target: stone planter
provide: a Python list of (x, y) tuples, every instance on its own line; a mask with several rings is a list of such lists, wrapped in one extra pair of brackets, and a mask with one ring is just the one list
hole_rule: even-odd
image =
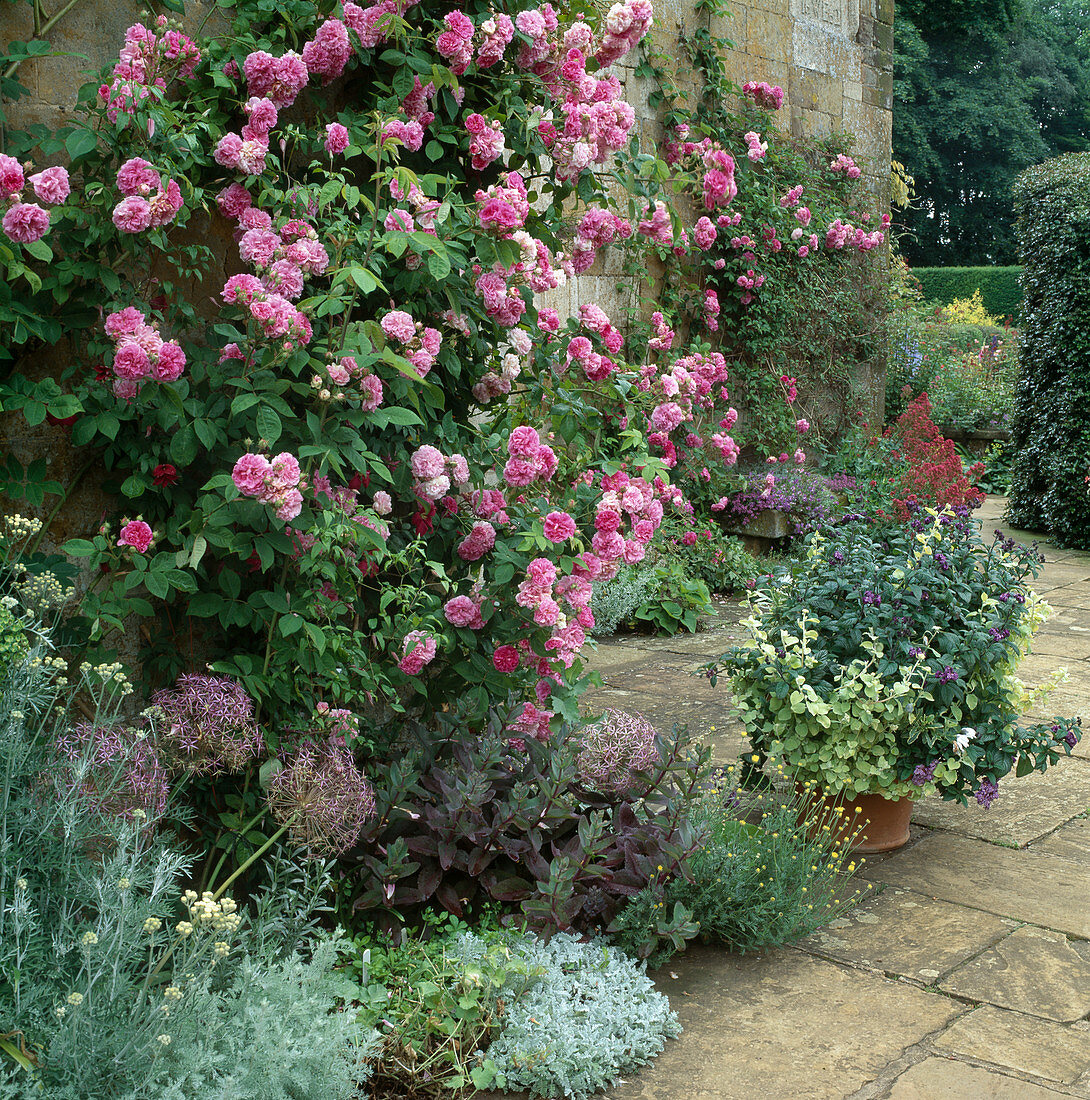
[(963, 444), (970, 453), (975, 456), (984, 456), (995, 441), (1005, 442), (1010, 440), (1011, 434), (1008, 429), (982, 429), (971, 431), (966, 431), (950, 426), (943, 426), (941, 430), (944, 437), (958, 443)]
[(748, 552), (755, 555), (766, 554), (775, 547), (776, 543), (790, 535), (791, 526), (789, 513), (775, 509), (768, 509), (759, 513), (744, 525), (733, 524), (729, 521), (723, 521), (722, 526), (727, 533), (739, 536)]

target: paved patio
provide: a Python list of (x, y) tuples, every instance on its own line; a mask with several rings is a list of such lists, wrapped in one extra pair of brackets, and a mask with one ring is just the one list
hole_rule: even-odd
[[(1042, 775), (1005, 780), (990, 811), (928, 800), (916, 806), (910, 844), (900, 852), (867, 861), (861, 873), (867, 896), (858, 907), (806, 942), (766, 954), (741, 956), (710, 947), (695, 946), (658, 972), (657, 981), (678, 1012), (685, 1030), (649, 1069), (603, 1095), (612, 1100), (1040, 1100), (1062, 1096), (1090, 1097), (1090, 819), (1090, 735), (1069, 759)], [(595, 662), (604, 682), (592, 697), (594, 704), (640, 711), (658, 725), (682, 721), (712, 740), (723, 763), (735, 758), (742, 744), (741, 727), (729, 716), (726, 690), (689, 674), (740, 636), (737, 605), (726, 605), (709, 632), (669, 639), (630, 638), (600, 644)], [(1044, 713), (1090, 713), (1090, 555), (1041, 544), (1047, 560), (1037, 586), (1055, 609), (1022, 673), (1030, 683), (1066, 666), (1070, 677), (1043, 706)], [(981, 512), (986, 534), (1002, 523), (1003, 498), (989, 498)]]

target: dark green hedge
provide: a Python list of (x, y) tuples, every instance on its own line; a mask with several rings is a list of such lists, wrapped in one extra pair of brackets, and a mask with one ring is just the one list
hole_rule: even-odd
[(1011, 517), (1016, 526), (1045, 531), (1062, 545), (1090, 548), (1090, 488), (1084, 480), (1090, 469), (1090, 195), (1090, 153), (1075, 153), (1056, 158), (1025, 171), (1014, 186), (1016, 225), (1024, 271), (1025, 298), (1020, 358), (1021, 372), (1013, 430), (1014, 457), (1011, 494)]
[(979, 288), (987, 312), (1001, 320), (1010, 315), (1017, 323), (1021, 316), (1023, 293), (1020, 283), (1021, 266), (979, 266), (975, 267), (916, 267), (911, 272), (921, 283), (925, 299), (948, 304), (956, 299), (968, 299)]

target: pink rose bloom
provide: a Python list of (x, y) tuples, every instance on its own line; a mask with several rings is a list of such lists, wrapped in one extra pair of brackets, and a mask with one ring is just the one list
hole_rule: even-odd
[(16, 158), (0, 153), (0, 198), (5, 198), (22, 190), (25, 182), (23, 170)]
[(511, 457), (504, 466), (503, 477), (508, 484), (515, 487), (526, 487), (537, 477), (537, 469), (533, 464), (523, 459)]
[(270, 464), (264, 456), (258, 454), (248, 453), (240, 457), (232, 470), (232, 478), (236, 486), (243, 495), (254, 497), (264, 492), (265, 488), (265, 481), (270, 471)]
[(443, 474), (445, 467), (445, 459), (441, 452), (429, 445), (423, 445), (412, 455), (411, 462), (412, 471), (415, 477), (422, 480), (434, 478)]
[(269, 264), (281, 243), (279, 236), (270, 230), (252, 229), (244, 233), (239, 243), (239, 255), (243, 261), (258, 267), (263, 267)]
[(625, 548), (625, 539), (616, 531), (609, 532), (598, 530), (592, 539), (592, 548), (595, 554), (605, 562), (611, 562), (622, 556)]
[(128, 159), (119, 169), (116, 178), (116, 183), (119, 190), (126, 196), (146, 195), (160, 189), (160, 175), (150, 164), (147, 160), (139, 157)]
[(576, 525), (574, 520), (567, 512), (550, 512), (545, 518), (543, 526), (545, 537), (553, 542), (563, 542), (572, 537), (576, 532)]
[(112, 219), (115, 225), (121, 232), (132, 233), (139, 233), (151, 227), (152, 215), (151, 206), (145, 199), (139, 196), (129, 196), (120, 201), (113, 210)]
[(653, 538), (655, 530), (655, 526), (650, 519), (640, 519), (635, 524), (633, 530), (634, 537), (639, 543), (647, 544)]
[(381, 516), (388, 515), (392, 510), (392, 500), (389, 493), (381, 490), (375, 493), (373, 499), (373, 508), (376, 513)]
[(227, 133), (218, 142), (213, 153), (214, 161), (222, 166), (230, 168), (239, 168), (239, 156), (243, 142), (239, 135), (232, 133)]
[(383, 387), (380, 379), (374, 375), (365, 375), (359, 382), (361, 406), (362, 410), (366, 412), (374, 411), (383, 401)]
[(559, 605), (551, 598), (547, 596), (540, 600), (534, 610), (534, 622), (542, 626), (551, 626), (557, 623), (560, 613)]
[(457, 546), (456, 551), (461, 558), (466, 561), (474, 561), (478, 560), (491, 550), (495, 544), (496, 534), (494, 527), (489, 522), (481, 521), (474, 524), (468, 536)]
[(242, 184), (233, 183), (217, 194), (216, 201), (220, 211), (224, 216), (234, 219), (239, 219), (247, 209), (252, 207), (252, 198), (250, 193)]
[(453, 598), (444, 605), (444, 614), (448, 622), (459, 627), (469, 627), (477, 618), (479, 614), (479, 607), (469, 596), (461, 595)]
[(36, 204), (16, 203), (8, 209), (0, 223), (4, 232), (13, 242), (26, 244), (32, 243), (42, 238), (49, 229), (49, 216), (47, 210)]
[(399, 669), (409, 675), (416, 675), (435, 658), (437, 648), (436, 641), (434, 637), (421, 631), (411, 631), (404, 639), (402, 649), (404, 655), (398, 663)]
[(510, 435), (508, 443), (508, 454), (514, 457), (533, 460), (537, 455), (541, 446), (539, 434), (533, 427), (523, 425), (513, 429)]
[(147, 377), (151, 368), (149, 358), (146, 352), (138, 343), (128, 343), (121, 346), (116, 353), (113, 366), (114, 373), (119, 378), (136, 381)]
[(329, 84), (342, 73), (351, 54), (351, 47), (347, 30), (345, 24), (336, 19), (327, 19), (318, 29), (313, 40), (306, 43), (303, 48), (302, 59), (311, 75), (319, 76), (323, 85)]
[(275, 507), (275, 513), (281, 520), (288, 522), (297, 518), (302, 509), (303, 498), (301, 492), (297, 489), (289, 489)]
[(59, 166), (54, 166), (46, 169), (30, 177), (30, 182), (38, 199), (50, 205), (56, 205), (65, 201), (69, 195), (71, 189), (67, 170)]
[(382, 318), (380, 323), (383, 330), (389, 337), (396, 339), (403, 344), (411, 342), (415, 335), (415, 324), (412, 318), (406, 311), (395, 310), (388, 313)]
[(178, 344), (172, 341), (164, 342), (160, 350), (158, 361), (152, 368), (152, 376), (156, 382), (173, 382), (180, 377), (186, 364), (185, 354)]
[(298, 460), (291, 454), (286, 451), (275, 456), (269, 463), (269, 472), (273, 489), (282, 492), (295, 488), (299, 483), (301, 472)]
[(145, 315), (134, 307), (126, 307), (121, 310), (107, 315), (104, 326), (108, 335), (115, 340), (124, 335), (132, 335), (145, 325)]
[(183, 202), (180, 188), (174, 180), (168, 180), (166, 188), (156, 193), (149, 201), (150, 223), (151, 227), (159, 227), (170, 223), (181, 209)]
[(349, 143), (349, 135), (345, 126), (334, 121), (326, 126), (326, 136), (324, 146), (326, 151), (332, 155), (340, 154), (346, 149)]
[(499, 672), (506, 673), (514, 672), (519, 666), (520, 660), (518, 651), (513, 645), (501, 645), (494, 650), (493, 659), (494, 666)]
[(141, 520), (135, 520), (128, 523), (122, 528), (118, 542), (118, 546), (130, 546), (142, 554), (147, 552), (153, 540), (153, 533), (151, 527), (145, 522)]
[(424, 498), (430, 501), (437, 501), (446, 495), (450, 488), (450, 480), (444, 473), (435, 477), (419, 482), (417, 489)]

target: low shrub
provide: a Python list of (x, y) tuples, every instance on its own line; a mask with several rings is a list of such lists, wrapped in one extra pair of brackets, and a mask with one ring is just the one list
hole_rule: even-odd
[(454, 709), (436, 716), (426, 727), (407, 725), (400, 756), (376, 785), (377, 815), (345, 860), (346, 882), (341, 915), (345, 923), (366, 921), (385, 927), (399, 927), (421, 907), (436, 905), (462, 918), (471, 906), (490, 900), (518, 910), (532, 929), (547, 933), (605, 927), (625, 901), (662, 873), (673, 873), (695, 848), (699, 838), (688, 818), (688, 802), (707, 776), (709, 752), (681, 728), (656, 738), (653, 761), (642, 771), (625, 766), (625, 791), (604, 783), (600, 765), (587, 770), (580, 764), (586, 745), (577, 725), (541, 741), (509, 711), (495, 711), (485, 725), (475, 725)]
[[(710, 792), (692, 806), (693, 820), (705, 837), (687, 864), (686, 874), (645, 889), (631, 901), (612, 926), (613, 940), (623, 949), (657, 967), (671, 957), (681, 944), (660, 934), (658, 926), (664, 915), (684, 913), (699, 931), (700, 937), (742, 952), (779, 946), (811, 934), (852, 905), (859, 893), (848, 895), (844, 881), (856, 868), (848, 859), (846, 846), (818, 823), (803, 797), (785, 780), (781, 764), (775, 785), (754, 793), (729, 785), (728, 790)], [(733, 777), (736, 767), (730, 766), (727, 778)]]
[[(681, 1028), (666, 996), (657, 991), (642, 967), (618, 950), (599, 941), (583, 942), (573, 935), (560, 934), (545, 942), (532, 937), (513, 938), (509, 943), (510, 954), (534, 974), (533, 984), (508, 1004), (498, 1033), (486, 1052), (511, 1089), (526, 1088), (532, 1097), (564, 1096), (581, 1100), (616, 1083), (623, 1073), (649, 1063), (661, 1052), (667, 1038), (679, 1035)], [(488, 943), (468, 932), (460, 940), (461, 949), (470, 964), (487, 952)]]
[(622, 566), (616, 577), (604, 585), (595, 587), (590, 607), (596, 623), (591, 632), (599, 636), (615, 633), (619, 628), (627, 627), (671, 635), (684, 631), (696, 632), (700, 615), (710, 610), (711, 596), (705, 581), (691, 572), (686, 562), (664, 557), (650, 563), (637, 566)]

